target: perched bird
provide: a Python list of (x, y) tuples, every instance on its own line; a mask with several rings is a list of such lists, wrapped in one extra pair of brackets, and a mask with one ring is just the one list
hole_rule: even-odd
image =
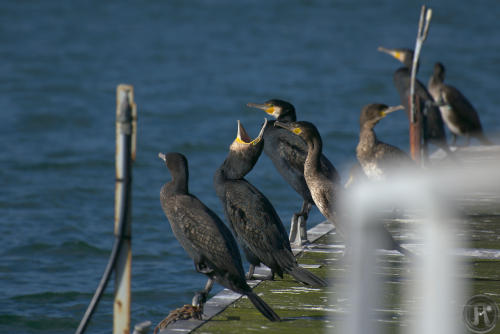
[[(415, 80), (415, 94), (420, 100), (420, 109), (423, 114), (425, 107), (427, 110), (427, 120), (424, 126), (424, 131), (425, 139), (444, 150), (452, 158), (452, 154), (447, 144), (443, 121), (439, 109), (434, 104), (434, 100), (423, 84), (419, 80)], [(409, 118), (410, 118), (410, 103), (409, 105), (410, 92), (411, 70), (413, 62), (413, 50), (409, 49), (387, 49), (379, 46), (378, 51), (386, 53), (392, 56), (405, 65), (396, 70), (393, 78), (395, 87), (396, 87), (400, 96), (401, 103), (404, 107)]]
[(441, 63), (437, 62), (434, 67), (434, 71), (432, 76), (429, 81), (428, 86), (429, 91), (439, 107), (442, 117), (452, 134), (453, 138), (453, 146), (456, 143), (457, 135), (466, 136), (468, 146), (471, 136), (477, 138), (483, 145), (492, 145), (493, 143), (484, 135), (478, 114), (473, 106), (461, 92), (454, 87), (444, 83), (445, 75), (445, 68)]
[(299, 266), (292, 252), (289, 240), (284, 227), (276, 211), (268, 199), (254, 186), (247, 181), (244, 177), (253, 167), (257, 161), (263, 149), (263, 133), (267, 123), (266, 120), (257, 138), (251, 139), (239, 121), (237, 136), (230, 146), (228, 156), (214, 175), (214, 183), (217, 195), (221, 201), (226, 217), (250, 264), (250, 268), (247, 276), (250, 280), (253, 276), (255, 267), (262, 263), (271, 269), (271, 275), (266, 279), (273, 279), (275, 274), (283, 278), (283, 273), (289, 274), (299, 281), (312, 286), (326, 286), (327, 282)]
[(320, 158), (322, 154), (322, 139), (317, 129), (312, 123), (303, 121), (283, 123), (279, 121), (275, 121), (274, 126), (283, 128), (300, 137), (304, 140), (308, 147), (306, 159), (304, 165), (304, 174), (305, 180), (310, 191), (315, 204), (324, 217), (335, 225), (339, 233), (346, 239), (347, 230), (336, 218), (336, 203), (338, 195), (342, 190), (342, 187), (338, 181), (336, 175), (328, 171), (321, 168)]
[(378, 140), (374, 131), (374, 126), (383, 118), (395, 111), (405, 109), (401, 105), (393, 107), (389, 107), (383, 104), (369, 104), (362, 108), (360, 119), (360, 129), (359, 142), (356, 149), (356, 156), (365, 173), (369, 179), (385, 179), (387, 175), (393, 173), (406, 169), (413, 169), (417, 166), (412, 159), (404, 152), (396, 147)]
[[(303, 199), (301, 211), (294, 214), (292, 218), (290, 232), (290, 243), (300, 246), (307, 242), (307, 231), (306, 224), (309, 212), (314, 202), (304, 177), (304, 165), (307, 154), (307, 146), (301, 138), (292, 134), (284, 129), (278, 127), (274, 127), (274, 120), (268, 122), (263, 134), (264, 144), (264, 152), (271, 160), (275, 167), (285, 180)], [(296, 121), (296, 114), (294, 106), (290, 103), (279, 99), (271, 99), (262, 104), (248, 103), (247, 106), (261, 109), (281, 122), (286, 123)], [(321, 169), (333, 176), (336, 182), (340, 182), (340, 177), (336, 169), (323, 154), (320, 158)]]
[[(322, 214), (330, 221), (334, 223), (340, 235), (343, 237), (346, 244), (346, 251), (350, 246), (349, 226), (346, 226), (346, 219), (343, 217), (338, 217), (337, 201), (343, 196), (343, 187), (332, 180), (332, 176), (324, 173), (319, 167), (319, 157), (322, 151), (322, 142), (321, 137), (317, 129), (312, 123), (303, 121), (287, 123), (282, 123), (276, 120), (275, 125), (284, 128), (293, 133), (301, 137), (308, 144), (308, 152), (304, 168), (304, 176), (316, 205)], [(381, 224), (376, 225), (380, 227), (374, 230), (382, 241), (381, 248), (388, 249), (394, 249), (404, 254), (409, 253), (399, 245), (394, 240), (387, 230)]]
[(217, 215), (207, 207), (195, 196), (189, 193), (188, 186), (188, 162), (184, 155), (177, 153), (160, 154), (159, 158), (163, 159), (172, 176), (172, 180), (162, 186), (160, 195), (161, 205), (170, 223), (173, 233), (181, 245), (193, 260), (196, 271), (209, 276), (205, 289), (197, 293), (193, 299), (193, 306), (198, 306), (203, 304), (213, 285), (214, 281), (231, 290), (246, 296), (265, 317), (271, 321), (280, 321), (279, 316), (258, 296), (252, 290), (246, 282), (241, 259), (236, 241), (230, 231)]

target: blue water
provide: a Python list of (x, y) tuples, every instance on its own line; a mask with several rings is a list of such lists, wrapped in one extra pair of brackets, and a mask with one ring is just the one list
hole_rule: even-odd
[[(160, 151), (180, 151), (190, 159), (191, 191), (222, 216), (221, 208), (212, 185), (212, 176), (225, 157), (236, 132), (236, 120), (240, 118), (250, 134), (256, 136), (265, 114), (245, 107), (247, 102), (262, 102), (273, 97), (291, 101), (296, 106), (299, 118), (315, 122), (322, 134), (327, 155), (346, 179), (346, 171), (355, 158), (359, 111), (364, 104), (375, 102), (398, 104), (400, 100), (392, 83), (392, 73), (398, 66), (397, 61), (377, 51), (377, 47), (413, 47), (421, 2), (415, 1), (276, 1), (155, 1), (32, 1), (4, 1), (0, 3), (0, 105), (2, 109), (0, 163), (0, 333), (69, 333), (77, 327), (104, 269), (113, 240), (115, 85), (123, 83), (134, 84), (139, 116), (137, 160), (134, 166), (133, 207), (133, 287), (132, 324), (145, 320), (160, 321), (170, 310), (190, 301), (193, 293), (203, 285), (206, 278), (195, 272), (191, 261), (176, 242), (159, 204), (159, 188), (170, 176), (156, 154)], [(429, 37), (423, 49), (419, 78), (427, 83), (434, 61), (441, 60), (448, 69), (447, 81), (462, 89), (479, 111), (486, 132), (500, 143), (499, 90), (500, 66), (500, 7), (495, 0), (456, 4), (451, 0), (430, 4), (435, 9)], [(248, 178), (270, 198), (287, 226), (292, 213), (300, 207), (300, 200), (263, 155)], [(393, 114), (376, 127), (380, 139), (408, 149), (406, 114)], [(111, 286), (90, 324), (89, 333), (111, 332)], [(322, 220), (315, 208), (310, 221)]]

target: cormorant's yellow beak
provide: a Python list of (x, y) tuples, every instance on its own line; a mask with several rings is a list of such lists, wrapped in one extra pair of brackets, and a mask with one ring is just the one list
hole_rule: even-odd
[(403, 57), (403, 53), (394, 49), (388, 49), (384, 47), (380, 46), (377, 50), (379, 51), (390, 55), (402, 62), (404, 61)]
[(391, 106), (386, 109), (382, 111), (381, 112), (381, 116), (384, 117), (393, 112), (396, 111), (404, 109), (404, 106), (402, 105), (399, 105), (395, 106)]
[(263, 137), (264, 130), (267, 124), (267, 119), (265, 119), (262, 127), (259, 134), (256, 138), (252, 140), (242, 125), (239, 119), (238, 122), (237, 120), (238, 125), (237, 138), (236, 136), (235, 142), (246, 145), (257, 145), (262, 139), (262, 135)]
[(257, 108), (263, 110), (268, 114), (274, 116), (276, 119), (279, 115), (279, 108), (269, 104), (263, 103), (265, 104), (247, 103), (247, 106), (250, 107)]

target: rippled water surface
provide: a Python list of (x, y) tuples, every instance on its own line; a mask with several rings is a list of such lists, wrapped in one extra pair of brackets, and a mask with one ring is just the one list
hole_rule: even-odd
[[(325, 153), (346, 178), (346, 172), (355, 155), (360, 107), (370, 102), (400, 103), (392, 81), (392, 73), (398, 66), (397, 61), (377, 51), (377, 47), (413, 47), (420, 5), (417, 1), (272, 1), (179, 1), (105, 2), (93, 1), (77, 2), (49, 1), (3, 1), (0, 5), (0, 103), (2, 110), (0, 163), (0, 333), (67, 333), (75, 330), (103, 272), (113, 239), (115, 87), (122, 82), (134, 85), (139, 114), (137, 161), (134, 166), (133, 211), (133, 324), (147, 319), (158, 322), (173, 308), (189, 302), (194, 291), (204, 284), (205, 278), (195, 272), (191, 261), (175, 240), (159, 205), (159, 188), (170, 176), (156, 154), (160, 151), (179, 151), (189, 157), (191, 191), (222, 216), (222, 211), (212, 185), (213, 172), (221, 164), (236, 133), (236, 120), (240, 118), (250, 134), (256, 136), (265, 114), (245, 107), (247, 102), (260, 102), (276, 97), (294, 102), (299, 117), (316, 123), (324, 139)], [(500, 34), (500, 7), (494, 0), (457, 5), (452, 0), (432, 4), (434, 14), (430, 34), (422, 52), (420, 79), (427, 83), (434, 61), (442, 61), (448, 69), (447, 80), (464, 91), (478, 109), (486, 132), (500, 142), (498, 81), (500, 77), (500, 44), (495, 42)], [(301, 202), (264, 155), (247, 178), (270, 198), (286, 225)], [(407, 149), (407, 121), (404, 114), (395, 114), (378, 125), (377, 132), (381, 139)], [(111, 288), (99, 307), (89, 330), (94, 333), (109, 333), (111, 326)], [(320, 221), (321, 217), (315, 209), (310, 221)]]

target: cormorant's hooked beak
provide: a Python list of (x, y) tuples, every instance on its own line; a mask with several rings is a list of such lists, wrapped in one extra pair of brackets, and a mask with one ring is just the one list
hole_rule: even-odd
[(292, 130), (291, 129), (290, 123), (284, 123), (279, 121), (275, 121), (274, 123), (274, 127), (280, 127), (288, 130)]
[(380, 52), (382, 52), (388, 54), (402, 62), (404, 61), (404, 57), (403, 53), (396, 49), (389, 49), (381, 46), (376, 49)]
[(291, 132), (297, 135), (299, 135), (302, 133), (302, 129), (301, 128), (296, 126), (292, 123), (285, 123), (277, 121), (275, 121), (274, 124), (275, 127), (280, 127), (286, 129)]
[(251, 145), (257, 145), (262, 139), (263, 134), (266, 126), (267, 124), (267, 119), (264, 119), (264, 123), (258, 135), (253, 141), (250, 137), (239, 120), (237, 121), (238, 125), (238, 129), (237, 136), (235, 140), (236, 142), (240, 144)]
[(160, 152), (159, 154), (158, 152), (158, 157), (161, 159), (165, 162), (166, 162), (166, 156), (165, 154)]
[(382, 116), (384, 117), (391, 113), (395, 111), (402, 110), (404, 109), (404, 106), (402, 105), (399, 105), (395, 106), (391, 106), (386, 109), (382, 111)]
[(268, 114), (274, 116), (276, 119), (279, 115), (279, 108), (266, 103), (262, 104), (252, 103), (247, 103), (247, 106), (250, 107), (259, 109), (263, 110)]

